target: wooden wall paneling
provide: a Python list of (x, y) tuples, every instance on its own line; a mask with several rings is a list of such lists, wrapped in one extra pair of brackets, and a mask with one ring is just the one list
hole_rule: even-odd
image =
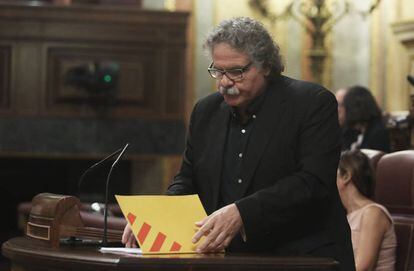
[(188, 75), (185, 72), (185, 63), (180, 60), (185, 58), (184, 51), (177, 49), (171, 49), (167, 58), (168, 60), (167, 67), (167, 73), (165, 77), (166, 78), (167, 86), (166, 98), (167, 102), (165, 106), (166, 106), (166, 113), (174, 115), (181, 114), (184, 116), (185, 111), (180, 110), (186, 106), (184, 102), (185, 98), (185, 92), (186, 80)]
[(0, 112), (6, 112), (9, 108), (10, 110), (10, 79), (9, 79), (11, 68), (11, 46), (9, 45), (4, 45), (0, 44)]
[[(145, 49), (132, 49), (101, 47), (96, 46), (87, 48), (77, 47), (67, 47), (51, 46), (48, 50), (47, 86), (46, 97), (47, 103), (44, 108), (45, 114), (52, 113), (77, 116), (82, 115), (94, 115), (95, 113), (93, 105), (98, 105), (107, 106), (109, 111), (108, 114), (115, 116), (126, 116), (130, 115), (144, 117), (147, 115), (162, 117), (162, 109), (160, 103), (158, 102), (159, 96), (165, 95), (158, 83), (161, 79), (163, 75), (158, 70), (160, 56), (158, 50), (153, 48)], [(119, 77), (117, 90), (112, 93), (89, 92), (84, 89), (71, 85), (65, 84), (65, 77), (72, 68), (94, 65), (94, 63), (106, 63), (110, 62), (119, 66)], [(105, 96), (110, 100), (104, 102)], [(87, 109), (79, 112), (80, 108)]]
[[(185, 94), (184, 76), (185, 62), (187, 13), (181, 12), (146, 11), (137, 8), (93, 5), (75, 6), (33, 6), (2, 4), (0, 11), (0, 39), (10, 39), (15, 42), (16, 58), (16, 69), (19, 77), (15, 79), (16, 86), (13, 92), (17, 92), (17, 104), (18, 114), (28, 115), (92, 117), (105, 111), (106, 116), (151, 118), (182, 119), (185, 109), (182, 104), (176, 101)], [(108, 101), (94, 97), (64, 84), (64, 76), (67, 70), (77, 65), (87, 65), (97, 61), (111, 61), (120, 65), (119, 87), (115, 99)], [(97, 112), (95, 105), (101, 104), (104, 109)], [(169, 73), (179, 75), (170, 80)], [(31, 93), (27, 91), (31, 85)]]
[[(131, 142), (130, 153), (136, 155), (170, 155), (181, 154), (183, 148), (185, 131), (184, 121), (185, 117), (186, 70), (188, 12), (149, 11), (129, 6), (99, 5), (80, 5), (58, 6), (45, 3), (35, 6), (10, 1), (6, 3), (0, 0), (0, 77), (0, 109), (2, 140), (0, 144), (0, 154), (7, 156), (16, 154), (30, 157), (37, 155), (70, 157), (89, 153), (100, 154), (110, 152), (126, 142)], [(94, 96), (79, 88), (65, 83), (65, 76), (69, 70), (77, 66), (88, 65), (101, 62), (119, 64), (119, 82), (117, 90), (109, 100)]]
[(14, 53), (13, 62), (13, 87), (11, 90), (13, 93), (14, 103), (13, 112), (17, 115), (37, 115), (40, 109), (41, 102), (43, 97), (41, 95), (42, 80), (41, 80), (44, 67), (41, 51), (41, 47), (39, 44), (28, 42), (23, 42), (17, 41), (13, 47)]

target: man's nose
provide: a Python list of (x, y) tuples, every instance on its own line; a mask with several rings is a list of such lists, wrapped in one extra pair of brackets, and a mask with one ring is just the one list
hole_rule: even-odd
[(220, 85), (224, 87), (229, 87), (234, 85), (234, 81), (229, 78), (226, 74), (223, 74), (222, 78), (220, 80)]

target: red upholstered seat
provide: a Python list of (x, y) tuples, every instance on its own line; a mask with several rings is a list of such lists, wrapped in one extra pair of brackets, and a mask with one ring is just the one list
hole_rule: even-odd
[[(104, 222), (104, 217), (102, 214), (83, 211), (80, 212), (80, 213), (82, 220), (85, 224), (86, 227), (103, 228)], [(125, 227), (127, 223), (124, 217), (109, 216), (107, 221), (108, 225), (108, 229), (118, 230), (122, 231)]]
[(414, 270), (414, 216), (408, 215), (405, 216), (401, 215), (392, 215), (394, 220), (395, 226), (395, 230), (397, 238), (397, 247), (396, 271), (405, 271)]
[(376, 172), (375, 200), (388, 208), (394, 220), (397, 239), (397, 250), (396, 271), (405, 271), (414, 270), (414, 150), (406, 150), (383, 155), (377, 163)]
[(377, 164), (376, 175), (375, 198), (378, 203), (385, 205), (392, 214), (409, 214), (414, 215), (414, 150), (406, 150), (383, 155)]
[(383, 151), (370, 149), (360, 149), (360, 151), (366, 155), (369, 159), (372, 167), (374, 171), (375, 172), (377, 165), (381, 157), (386, 154)]

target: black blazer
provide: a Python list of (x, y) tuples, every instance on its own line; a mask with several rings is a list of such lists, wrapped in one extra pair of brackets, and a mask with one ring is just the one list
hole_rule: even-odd
[[(319, 85), (282, 76), (268, 85), (265, 99), (257, 115), (242, 162), (242, 183), (236, 192), (239, 199), (236, 203), (242, 218), (247, 239), (245, 243), (237, 236), (230, 246), (228, 250), (281, 255), (311, 255), (332, 257), (341, 262), (341, 270), (354, 270), (354, 264), (350, 234), (345, 212), (340, 200), (336, 185), (336, 173), (340, 151), (340, 133), (337, 114), (337, 104), (334, 96)], [(219, 93), (214, 93), (199, 101), (195, 106), (191, 117), (184, 156), (181, 169), (168, 189), (167, 194), (198, 194), (208, 214), (218, 209), (223, 156), (230, 113), (230, 108)]]
[[(389, 154), (391, 150), (389, 133), (383, 122), (381, 118), (375, 119), (369, 122), (364, 133), (362, 142), (360, 146), (357, 147), (360, 149), (370, 149), (379, 150)], [(354, 142), (357, 141), (360, 131), (352, 128), (344, 128), (342, 135), (342, 150), (349, 150)]]

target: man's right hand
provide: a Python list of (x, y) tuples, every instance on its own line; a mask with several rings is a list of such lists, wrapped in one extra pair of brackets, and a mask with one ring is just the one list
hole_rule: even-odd
[(129, 224), (127, 224), (124, 229), (122, 237), (122, 243), (125, 244), (125, 247), (130, 248), (134, 248), (138, 247), (137, 244), (135, 237)]

